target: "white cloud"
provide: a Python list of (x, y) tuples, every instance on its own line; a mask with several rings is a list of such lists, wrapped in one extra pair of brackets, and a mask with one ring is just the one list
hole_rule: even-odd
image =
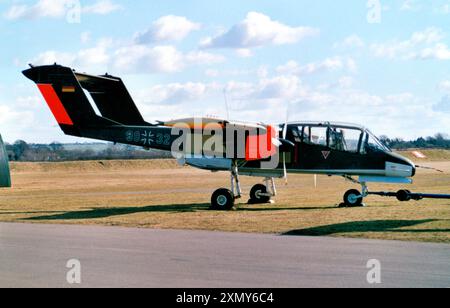
[(46, 65), (56, 63), (64, 65), (79, 68), (77, 69), (90, 70), (94, 67), (104, 67), (109, 63), (110, 57), (107, 52), (106, 48), (103, 46), (96, 46), (96, 47), (85, 49), (83, 49), (76, 53), (61, 52), (55, 51), (50, 50), (42, 53), (29, 62), (35, 65)]
[(178, 72), (188, 66), (195, 65), (207, 65), (217, 63), (224, 61), (224, 57), (200, 51), (196, 51), (185, 54), (179, 51), (174, 46), (162, 46), (150, 47), (142, 45), (132, 45), (118, 49), (114, 54), (112, 63), (113, 67), (121, 72), (132, 73), (171, 73)]
[(206, 52), (200, 51), (192, 51), (184, 55), (184, 60), (187, 66), (188, 65), (209, 65), (214, 64), (221, 63), (225, 61), (225, 59), (223, 56)]
[(277, 67), (276, 71), (283, 74), (304, 75), (308, 75), (322, 72), (331, 71), (335, 71), (339, 70), (346, 69), (351, 72), (355, 72), (357, 69), (357, 64), (352, 58), (332, 57), (331, 58), (327, 58), (319, 62), (315, 62), (302, 65), (295, 61), (290, 61), (284, 65)]
[(253, 52), (249, 49), (237, 49), (236, 52), (237, 55), (242, 58), (248, 58), (253, 56)]
[(151, 27), (146, 31), (136, 34), (136, 42), (143, 44), (159, 42), (176, 41), (180, 41), (187, 37), (191, 32), (195, 31), (200, 29), (201, 25), (198, 23), (193, 22), (189, 20), (185, 17), (170, 15), (164, 16), (155, 21)]
[(317, 35), (319, 30), (308, 27), (292, 27), (273, 20), (269, 17), (263, 14), (251, 11), (243, 21), (235, 25), (226, 32), (214, 37), (207, 38), (200, 45), (205, 48), (223, 48), (246, 49), (270, 45), (277, 45), (294, 44), (307, 37)]
[(446, 44), (440, 43), (432, 47), (427, 48), (422, 50), (416, 57), (422, 59), (429, 59), (446, 60), (450, 60), (450, 49)]
[(100, 0), (91, 5), (83, 6), (82, 11), (84, 13), (89, 14), (106, 15), (111, 13), (122, 9), (122, 6), (119, 5), (114, 3), (110, 0)]
[(123, 47), (116, 51), (114, 55), (113, 65), (115, 69), (126, 72), (140, 72), (144, 71), (148, 73), (157, 72), (176, 72), (180, 70), (183, 64), (183, 56), (174, 46), (165, 46), (149, 47), (142, 45), (133, 45), (131, 46)]
[(256, 98), (261, 99), (291, 99), (297, 95), (301, 88), (301, 82), (299, 78), (295, 76), (279, 76), (269, 79), (265, 79), (261, 80), (255, 91), (256, 92), (252, 95)]
[(67, 66), (73, 67), (81, 71), (102, 71), (106, 68), (112, 69), (119, 73), (135, 73), (139, 74), (170, 73), (179, 72), (190, 66), (197, 65), (210, 65), (226, 61), (223, 56), (210, 53), (203, 51), (193, 51), (185, 53), (179, 51), (176, 47), (169, 45), (148, 46), (135, 44), (127, 45), (123, 42), (106, 39), (100, 39), (94, 47), (81, 49), (77, 52), (62, 52), (53, 50), (49, 50), (41, 53), (26, 63), (32, 63), (35, 65), (46, 65), (56, 63)]
[(15, 110), (9, 106), (7, 105), (1, 105), (0, 103), (0, 126), (4, 127), (19, 126), (25, 126), (27, 127), (33, 122), (34, 118), (33, 113), (29, 111), (19, 111)]
[(82, 44), (86, 44), (90, 42), (91, 38), (91, 33), (89, 31), (85, 31), (80, 34), (80, 40)]
[(339, 79), (338, 82), (339, 87), (344, 88), (351, 88), (354, 84), (354, 79), (352, 77), (348, 76), (344, 76)]
[(382, 57), (392, 59), (400, 58), (405, 60), (410, 59), (425, 59), (448, 60), (450, 59), (450, 50), (445, 43), (441, 42), (445, 36), (445, 33), (440, 29), (432, 27), (426, 29), (423, 31), (413, 33), (410, 39), (402, 41), (395, 40), (390, 42), (371, 44), (371, 50), (376, 57)]
[[(25, 4), (16, 4), (11, 6), (4, 15), (8, 20), (30, 19), (47, 18), (62, 18), (66, 17), (69, 11), (75, 8), (73, 1), (67, 0), (38, 0), (35, 4), (31, 5)], [(115, 4), (110, 0), (99, 0), (91, 5), (82, 7), (80, 11), (89, 14), (99, 14), (103, 15), (108, 14), (121, 8), (120, 6)]]
[(450, 80), (446, 80), (441, 82), (438, 84), (438, 89), (441, 91), (450, 93)]
[(365, 44), (364, 40), (360, 37), (358, 35), (354, 34), (347, 37), (341, 42), (336, 43), (334, 44), (334, 48), (341, 49), (357, 49), (362, 48), (366, 45)]
[(26, 110), (31, 109), (36, 109), (41, 107), (44, 106), (43, 101), (42, 103), (42, 98), (36, 95), (31, 95), (29, 96), (21, 96), (16, 99), (16, 106)]
[(448, 2), (444, 4), (437, 9), (437, 12), (441, 14), (447, 15), (450, 14), (450, 2)]
[(417, 11), (421, 10), (422, 7), (418, 0), (403, 0), (403, 2), (400, 8), (400, 10), (405, 11)]
[(437, 112), (448, 113), (450, 113), (450, 97), (449, 95), (445, 95), (447, 96), (442, 97), (441, 101), (433, 106), (433, 110)]
[(152, 104), (175, 105), (182, 103), (188, 102), (192, 103), (196, 100), (203, 99), (206, 94), (207, 90), (209, 86), (203, 83), (194, 83), (191, 82), (183, 84), (179, 83), (174, 83), (166, 85), (159, 85), (151, 87), (146, 93), (147, 98)]

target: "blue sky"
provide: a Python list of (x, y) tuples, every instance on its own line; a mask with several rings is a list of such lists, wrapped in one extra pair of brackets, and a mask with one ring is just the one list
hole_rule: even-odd
[(223, 92), (227, 92), (231, 119), (272, 123), (284, 122), (288, 112), (290, 121), (319, 120), (352, 122), (365, 125), (377, 134), (410, 139), (442, 132), (450, 134), (450, 0), (421, 1), (417, 0), (384, 0), (310, 1), (286, 0), (206, 1), (194, 0), (136, 1), (114, 0), (0, 0), (0, 70), (0, 131), (7, 142), (22, 139), (28, 142), (81, 141), (62, 134), (36, 87), (20, 74), (28, 63), (39, 64), (59, 63), (93, 74), (109, 73), (123, 77), (141, 111), (149, 121), (174, 119), (189, 116), (226, 116)]

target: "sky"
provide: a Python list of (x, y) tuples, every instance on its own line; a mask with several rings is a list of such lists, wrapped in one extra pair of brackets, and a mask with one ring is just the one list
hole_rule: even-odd
[(348, 0), (344, 1), (326, 0), (307, 1), (299, 0), (201, 0), (128, 1), (119, 0), (0, 0), (0, 132), (7, 143), (20, 139), (31, 143), (68, 142), (87, 142), (63, 135), (34, 84), (20, 73), (30, 64), (39, 65), (58, 63), (91, 74), (112, 74), (122, 78), (147, 121), (166, 120), (195, 116), (227, 117), (227, 100), (229, 117), (234, 120), (275, 124), (290, 121), (335, 121), (361, 124), (371, 129), (375, 134), (410, 139), (442, 133), (450, 134), (450, 0)]

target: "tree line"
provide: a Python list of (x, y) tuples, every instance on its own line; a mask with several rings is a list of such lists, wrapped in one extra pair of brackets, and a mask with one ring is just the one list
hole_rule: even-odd
[(440, 133), (432, 137), (428, 137), (424, 138), (422, 137), (412, 141), (406, 141), (400, 138), (391, 139), (385, 136), (380, 137), (380, 140), (386, 145), (393, 149), (402, 150), (414, 148), (423, 149), (450, 149), (450, 140), (449, 136), (445, 134)]
[[(49, 144), (29, 144), (22, 140), (19, 140), (14, 143), (5, 145), (10, 161), (25, 161), (29, 162), (48, 161), (67, 161), (90, 160), (136, 159), (145, 159), (168, 158), (172, 157), (170, 153), (154, 150), (145, 150), (139, 147), (124, 145), (105, 144), (83, 144), (70, 148), (66, 145), (56, 142)], [(380, 139), (384, 144), (395, 150), (401, 150), (414, 148), (425, 149), (450, 149), (450, 139), (448, 135), (442, 134), (438, 134), (433, 137), (421, 138), (411, 141), (406, 141), (400, 138), (391, 139), (384, 135)], [(99, 145), (102, 149), (98, 150)]]
[[(171, 157), (170, 153), (153, 150), (148, 151), (138, 147), (123, 145), (105, 144), (82, 144), (70, 147), (66, 145), (56, 142), (49, 144), (29, 144), (22, 140), (19, 140), (12, 144), (5, 143), (5, 145), (10, 161), (36, 162), (49, 161), (55, 162), (68, 161), (91, 160), (103, 160), (126, 159), (146, 159), (169, 158)], [(97, 149), (101, 146), (101, 150)]]

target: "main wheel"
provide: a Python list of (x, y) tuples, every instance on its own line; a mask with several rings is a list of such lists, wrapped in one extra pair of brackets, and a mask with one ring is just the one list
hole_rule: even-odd
[(256, 184), (251, 190), (250, 195), (250, 199), (251, 203), (256, 204), (262, 204), (267, 203), (270, 201), (271, 197), (267, 195), (268, 191), (266, 186), (262, 184)]
[(346, 193), (344, 196), (344, 204), (348, 207), (358, 207), (362, 205), (363, 199), (362, 195), (358, 190), (354, 190), (354, 189), (346, 192)]
[(215, 210), (230, 211), (228, 210), (234, 209), (233, 208), (235, 204), (235, 198), (233, 194), (230, 190), (226, 189), (219, 189), (213, 193), (211, 200), (211, 208)]
[(411, 192), (408, 190), (401, 190), (397, 192), (397, 199), (401, 202), (406, 202), (411, 201), (411, 195), (410, 197)]

